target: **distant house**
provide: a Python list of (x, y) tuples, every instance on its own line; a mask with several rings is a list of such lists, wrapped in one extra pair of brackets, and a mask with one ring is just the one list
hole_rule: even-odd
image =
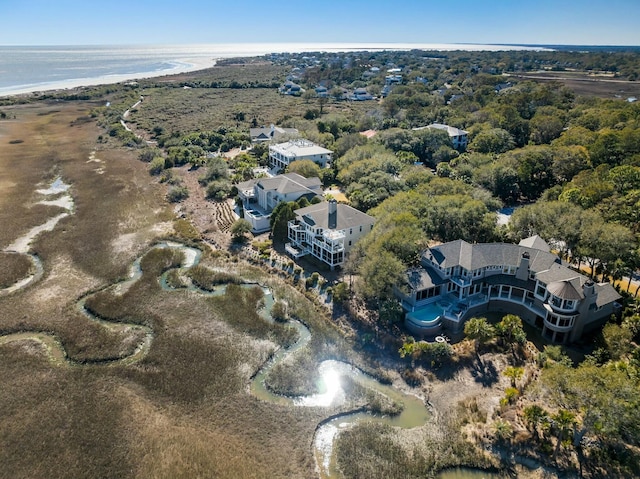
[(459, 151), (463, 151), (466, 149), (468, 141), (468, 132), (464, 130), (459, 129), (455, 127), (437, 123), (432, 124), (425, 127), (415, 128), (413, 130), (418, 130), (426, 128), (442, 130), (447, 132), (452, 142), (453, 148)]
[(291, 95), (298, 96), (305, 90), (299, 85), (290, 80), (288, 80), (278, 89), (281, 94), (287, 95)]
[(250, 133), (251, 141), (256, 143), (261, 142), (276, 140), (280, 137), (287, 135), (298, 135), (298, 130), (294, 128), (284, 128), (278, 127), (272, 124), (268, 127), (250, 128)]
[(401, 74), (393, 74), (391, 75), (387, 75), (385, 78), (385, 84), (390, 85), (402, 83), (403, 78)]
[(293, 211), (297, 217), (288, 223), (288, 237), (290, 241), (285, 247), (287, 252), (294, 257), (298, 258), (309, 254), (330, 266), (333, 269), (344, 264), (345, 256), (359, 239), (371, 231), (375, 222), (374, 218), (350, 206), (343, 204), (339, 204), (334, 200), (330, 200)]
[(269, 146), (269, 163), (271, 167), (277, 170), (284, 170), (292, 161), (307, 159), (312, 161), (322, 168), (330, 166), (332, 159), (332, 151), (315, 144), (309, 140), (301, 139), (295, 139), (285, 143), (281, 143)]
[(315, 88), (316, 96), (320, 98), (326, 98), (329, 96), (328, 89), (324, 86), (320, 85)]
[(496, 93), (500, 93), (502, 91), (512, 87), (514, 83), (510, 82), (503, 82), (505, 83), (500, 83), (496, 85), (495, 84), (494, 90)]
[(350, 99), (354, 101), (359, 101), (372, 100), (375, 98), (370, 94), (369, 94), (365, 88), (356, 88), (353, 92), (349, 98)]
[(524, 321), (541, 330), (542, 336), (553, 342), (564, 343), (577, 341), (585, 334), (603, 325), (621, 307), (617, 302), (621, 297), (609, 283), (595, 283), (587, 277), (562, 264), (558, 257), (550, 251), (548, 244), (538, 236), (522, 240), (518, 245), (504, 243), (472, 244), (459, 240), (429, 248), (422, 254), (420, 266), (408, 270), (406, 276), (409, 292), (396, 292), (407, 312), (405, 323), (408, 329), (417, 334), (438, 334), (442, 328), (461, 332), (466, 319), (489, 312), (518, 314)]
[(268, 231), (270, 227), (270, 216), (274, 208), (282, 201), (297, 201), (304, 196), (309, 200), (317, 196), (322, 198), (322, 186), (319, 178), (305, 178), (294, 172), (272, 177), (251, 180), (237, 184), (238, 196), (243, 203), (244, 217), (252, 224), (252, 232), (257, 233)]

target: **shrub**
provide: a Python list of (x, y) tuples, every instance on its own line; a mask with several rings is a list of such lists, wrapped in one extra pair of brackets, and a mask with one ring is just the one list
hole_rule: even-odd
[(159, 156), (157, 157), (156, 157), (150, 162), (148, 170), (151, 175), (159, 175), (165, 168), (165, 159)]
[(179, 202), (189, 197), (189, 193), (187, 188), (183, 186), (174, 186), (167, 193), (166, 197), (169, 202), (174, 203)]
[(274, 320), (279, 321), (286, 321), (288, 318), (287, 304), (282, 301), (276, 301), (272, 307), (271, 311), (271, 315)]
[(209, 182), (206, 188), (206, 196), (208, 199), (223, 200), (227, 198), (231, 194), (232, 188), (231, 183), (227, 180), (216, 180)]

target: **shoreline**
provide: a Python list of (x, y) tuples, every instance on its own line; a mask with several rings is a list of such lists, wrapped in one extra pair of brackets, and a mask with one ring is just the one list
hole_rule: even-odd
[(55, 81), (28, 85), (18, 85), (14, 87), (0, 88), (0, 99), (17, 96), (35, 94), (42, 94), (48, 92), (70, 90), (92, 86), (116, 84), (123, 82), (140, 80), (184, 73), (188, 73), (207, 69), (215, 66), (218, 59), (213, 59), (207, 60), (199, 58), (193, 59), (185, 59), (175, 60), (175, 65), (171, 68), (160, 70), (123, 74), (117, 74)]
[[(512, 45), (452, 43), (239, 43), (227, 44), (169, 46), (170, 52), (162, 56), (172, 67), (159, 70), (120, 74), (111, 74), (91, 77), (75, 78), (45, 82), (20, 84), (0, 87), (0, 99), (18, 95), (41, 94), (45, 92), (67, 90), (83, 87), (118, 83), (192, 72), (214, 67), (218, 60), (227, 58), (254, 57), (271, 54), (314, 52), (385, 51), (383, 50), (396, 51), (418, 49), (428, 51), (452, 51), (459, 50), (472, 51), (543, 50), (548, 48)], [(132, 50), (154, 54), (154, 50), (161, 50), (166, 47), (158, 45), (149, 47), (131, 46)], [(75, 51), (82, 53), (94, 47), (97, 51), (112, 48), (108, 46), (79, 46), (71, 49), (71, 55)], [(69, 53), (68, 47), (48, 47), (55, 52)], [(24, 48), (37, 50), (44, 47), (13, 47), (19, 49)], [(112, 47), (118, 52), (129, 47)]]

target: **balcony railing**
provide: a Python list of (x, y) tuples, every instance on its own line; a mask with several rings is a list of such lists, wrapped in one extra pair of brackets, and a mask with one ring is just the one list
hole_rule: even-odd
[(464, 288), (465, 287), (470, 286), (472, 282), (471, 278), (469, 278), (462, 276), (455, 276), (451, 278), (452, 282), (460, 287)]

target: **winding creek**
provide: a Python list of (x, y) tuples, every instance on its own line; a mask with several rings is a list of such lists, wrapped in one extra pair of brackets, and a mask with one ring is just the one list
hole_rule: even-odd
[[(272, 392), (265, 386), (265, 379), (274, 366), (307, 345), (311, 337), (311, 331), (299, 321), (291, 320), (288, 324), (297, 330), (299, 338), (291, 347), (278, 349), (251, 380), (250, 387), (251, 394), (264, 401), (296, 407), (338, 407), (349, 403), (348, 394), (342, 386), (342, 380), (347, 378), (365, 388), (373, 390), (404, 406), (401, 414), (394, 416), (376, 416), (366, 412), (362, 408), (329, 418), (318, 425), (314, 435), (313, 444), (317, 473), (321, 479), (331, 479), (340, 477), (336, 464), (333, 446), (338, 433), (362, 421), (375, 421), (398, 427), (411, 428), (424, 425), (429, 420), (429, 413), (422, 399), (381, 383), (348, 363), (332, 360), (323, 361), (319, 365), (320, 381), (318, 394), (299, 397), (285, 397)], [(31, 230), (5, 250), (29, 256), (33, 266), (31, 274), (10, 287), (0, 290), (0, 296), (14, 293), (39, 280), (43, 273), (43, 266), (38, 257), (29, 253), (31, 241), (42, 231), (51, 230), (59, 220), (73, 212), (73, 201), (68, 192), (69, 186), (57, 178), (48, 189), (37, 191), (44, 196), (59, 195), (55, 200), (43, 200), (42, 203), (59, 206), (67, 211)], [(87, 310), (85, 303), (90, 296), (110, 288), (116, 294), (122, 294), (143, 275), (140, 263), (144, 254), (133, 262), (127, 279), (87, 294), (76, 301), (76, 306), (88, 319), (108, 328), (137, 330), (143, 332), (143, 339), (129, 356), (90, 363), (104, 365), (128, 365), (141, 360), (148, 354), (153, 342), (153, 330), (147, 326), (109, 321), (97, 317)], [(55, 365), (80, 367), (88, 363), (79, 363), (69, 358), (59, 340), (53, 333), (35, 332), (19, 332), (0, 336), (0, 344), (26, 340), (37, 341), (45, 347), (49, 360)], [(202, 251), (178, 243), (164, 242), (153, 245), (145, 254), (153, 248), (174, 248), (183, 253), (184, 259), (179, 268), (189, 268), (200, 263)], [(448, 479), (460, 479), (496, 476), (471, 470), (451, 470), (443, 473), (440, 477)], [(263, 287), (265, 296), (264, 306), (260, 312), (263, 319), (271, 322), (270, 311), (275, 299), (270, 290)], [(220, 286), (211, 292), (202, 290), (191, 284), (185, 287), (204, 295), (220, 295), (225, 293), (226, 286)], [(167, 282), (168, 270), (158, 280), (165, 291), (175, 291)], [(246, 287), (256, 287), (255, 283), (246, 283)]]

